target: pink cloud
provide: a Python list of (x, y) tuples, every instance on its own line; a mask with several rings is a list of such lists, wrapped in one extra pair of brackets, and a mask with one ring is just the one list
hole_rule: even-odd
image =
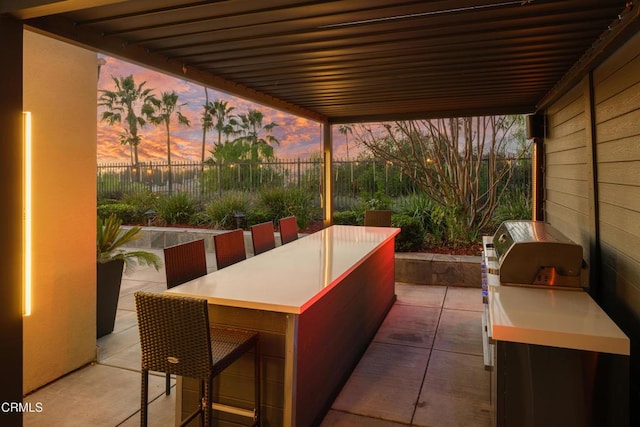
[[(200, 118), (205, 100), (205, 92), (202, 86), (113, 58), (104, 56), (105, 63), (101, 68), (98, 83), (98, 90), (111, 90), (115, 88), (112, 77), (133, 75), (136, 83), (146, 82), (145, 87), (153, 89), (158, 96), (161, 92), (174, 91), (179, 94), (179, 103), (188, 103), (180, 110), (192, 123), (189, 128), (172, 124), (171, 131), (172, 146), (171, 151), (173, 161), (199, 161), (201, 157), (202, 131)], [(305, 158), (321, 150), (321, 129), (318, 123), (220, 92), (209, 88), (209, 100), (221, 99), (228, 101), (230, 106), (235, 107), (235, 114), (245, 113), (250, 109), (257, 109), (264, 114), (264, 124), (276, 122), (279, 126), (274, 129), (274, 136), (281, 142), (275, 149), (276, 156), (281, 158), (300, 157)], [(117, 162), (130, 162), (130, 148), (120, 145), (118, 137), (123, 128), (119, 125), (109, 126), (99, 120), (102, 110), (98, 110), (98, 163)], [(166, 160), (166, 134), (163, 127), (146, 126), (140, 132), (143, 138), (138, 148), (139, 160), (145, 162)], [(209, 132), (207, 136), (207, 157), (212, 145), (215, 132)]]

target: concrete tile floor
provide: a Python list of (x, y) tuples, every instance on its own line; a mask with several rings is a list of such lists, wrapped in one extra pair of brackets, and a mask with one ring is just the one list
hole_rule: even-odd
[(481, 427), (491, 425), (489, 372), (484, 369), (481, 340), (481, 318), (482, 304), (478, 289), (401, 284), (396, 285), (397, 300), (367, 351), (336, 399), (321, 427), (409, 426), (442, 427), (448, 426)]
[[(346, 427), (449, 426), (482, 427), (490, 425), (489, 374), (483, 367), (480, 330), (482, 306), (479, 289), (404, 284), (398, 283), (396, 287), (397, 300), (370, 346), (324, 419), (321, 427)], [(98, 358), (96, 363), (78, 370), (27, 396), (25, 402), (42, 403), (43, 412), (25, 414), (24, 426), (139, 426), (140, 352), (132, 294), (138, 290), (162, 291), (165, 286), (164, 272), (146, 268), (140, 268), (131, 275), (124, 277), (115, 329), (113, 333), (98, 340)], [(175, 393), (164, 396), (164, 375), (153, 375), (150, 381), (149, 426), (174, 426)], [(208, 265), (216, 265), (211, 259)]]

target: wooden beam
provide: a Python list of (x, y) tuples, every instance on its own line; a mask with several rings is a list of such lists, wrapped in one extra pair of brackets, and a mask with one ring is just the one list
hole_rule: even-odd
[(21, 19), (28, 19), (72, 11), (122, 2), (127, 0), (34, 0), (33, 0), (9, 0), (2, 2), (0, 8), (0, 13), (9, 13)]

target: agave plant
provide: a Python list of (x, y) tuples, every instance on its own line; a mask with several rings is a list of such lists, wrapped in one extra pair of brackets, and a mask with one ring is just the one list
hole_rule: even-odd
[(142, 251), (127, 251), (121, 248), (124, 245), (139, 238), (141, 227), (136, 226), (126, 231), (121, 229), (122, 221), (114, 213), (106, 219), (98, 218), (97, 223), (97, 262), (104, 263), (117, 259), (123, 259), (126, 267), (125, 271), (131, 271), (135, 264), (146, 265), (153, 266), (157, 271), (162, 265), (161, 259), (157, 255), (150, 252)]

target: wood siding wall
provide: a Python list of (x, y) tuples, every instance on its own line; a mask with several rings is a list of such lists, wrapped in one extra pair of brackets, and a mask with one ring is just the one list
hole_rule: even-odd
[(568, 238), (582, 245), (585, 259), (589, 259), (588, 249), (589, 245), (589, 171), (590, 167), (587, 163), (587, 141), (586, 94), (587, 80), (574, 88), (551, 107), (547, 113), (547, 138), (545, 142), (545, 198), (544, 203), (545, 219), (565, 234)]
[(640, 402), (640, 33), (636, 35), (592, 72), (592, 85), (588, 77), (547, 110), (548, 137), (545, 141), (546, 180), (545, 219), (584, 247), (586, 260), (589, 246), (597, 248), (591, 254), (591, 268), (598, 273), (592, 275), (591, 293), (598, 302), (631, 339), (631, 424), (640, 422), (640, 408), (632, 402)]

